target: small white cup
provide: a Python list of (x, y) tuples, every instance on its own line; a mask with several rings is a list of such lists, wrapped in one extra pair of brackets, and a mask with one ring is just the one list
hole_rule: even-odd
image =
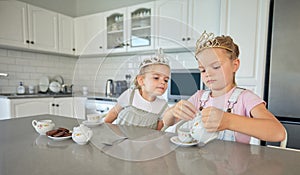
[(98, 114), (87, 114), (87, 120), (90, 122), (95, 122), (95, 123), (100, 121), (100, 115)]
[(35, 89), (34, 85), (30, 85), (28, 86), (29, 94), (31, 94), (35, 93)]
[(194, 140), (190, 133), (190, 129), (188, 128), (180, 127), (180, 129), (179, 127), (177, 131), (178, 135), (178, 139), (183, 143), (189, 143), (193, 141)]
[(84, 96), (88, 95), (88, 87), (85, 86), (83, 87), (82, 88), (83, 95), (86, 95)]

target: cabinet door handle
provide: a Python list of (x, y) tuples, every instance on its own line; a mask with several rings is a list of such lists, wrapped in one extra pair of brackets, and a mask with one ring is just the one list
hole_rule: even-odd
[(127, 42), (126, 46), (130, 46), (129, 42), (128, 44)]
[(55, 105), (53, 102), (52, 106), (54, 107)]
[(188, 41), (192, 38), (189, 37), (187, 37), (187, 41)]
[(34, 41), (31, 41), (31, 44), (34, 44)]
[(185, 38), (182, 38), (182, 41), (185, 41)]
[(25, 42), (29, 44), (31, 42), (29, 40), (25, 40), (27, 41)]
[(100, 46), (98, 47), (101, 49), (104, 47)]
[(59, 107), (59, 104), (56, 104), (56, 107)]
[(73, 48), (72, 51), (75, 51), (75, 48)]

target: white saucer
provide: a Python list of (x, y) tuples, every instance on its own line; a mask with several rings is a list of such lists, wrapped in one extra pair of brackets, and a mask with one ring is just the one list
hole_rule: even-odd
[(196, 145), (200, 142), (196, 140), (192, 142), (187, 143), (181, 142), (178, 138), (178, 136), (174, 136), (170, 138), (170, 141), (175, 144), (179, 146), (186, 147)]
[(99, 125), (103, 123), (102, 121), (95, 122), (91, 122), (91, 121), (86, 120), (82, 122), (84, 125), (92, 127), (93, 126), (95, 126)]
[(63, 137), (55, 137), (49, 136), (47, 137), (53, 140), (56, 141), (68, 140), (66, 139), (72, 138), (72, 134), (71, 136)]

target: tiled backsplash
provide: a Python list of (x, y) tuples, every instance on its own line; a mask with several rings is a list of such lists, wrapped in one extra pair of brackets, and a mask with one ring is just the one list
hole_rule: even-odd
[[(130, 56), (111, 56), (107, 57), (87, 58), (83, 58), (79, 57), (74, 72), (74, 77), (73, 82), (76, 86), (75, 85), (75, 89), (81, 91), (83, 86), (87, 86), (90, 92), (105, 92), (105, 84), (107, 79), (120, 80), (125, 80), (125, 75), (130, 73), (132, 82), (138, 72), (138, 67), (140, 63), (145, 57), (148, 57), (152, 55), (132, 55)], [(198, 68), (197, 63), (192, 52), (182, 52), (180, 53), (167, 53), (168, 58), (169, 57), (172, 69), (187, 68)]]
[(49, 76), (47, 77), (52, 78), (56, 75), (61, 75), (64, 79), (67, 84), (72, 83), (73, 74), (75, 65), (76, 65), (77, 57), (57, 56), (59, 55), (44, 54), (32, 52), (14, 50), (6, 49), (0, 49), (0, 72), (4, 72), (10, 74), (6, 77), (0, 77), (0, 93), (15, 93), (20, 81), (22, 81), (25, 86), (34, 85), (36, 89), (40, 78), (44, 76)]
[[(119, 80), (125, 80), (125, 75), (130, 74), (133, 80), (138, 71), (138, 67), (142, 59), (152, 55), (142, 55), (118, 56), (96, 57), (72, 57), (38, 53), (21, 51), (6, 49), (0, 49), (0, 72), (4, 72), (10, 75), (7, 77), (0, 77), (0, 93), (15, 93), (20, 81), (22, 81), (25, 86), (32, 85), (37, 86), (40, 78), (43, 76), (53, 77), (56, 75), (61, 75), (64, 79), (66, 84), (74, 84), (74, 91), (82, 91), (82, 87), (84, 86), (88, 87), (89, 92), (104, 92), (106, 80), (108, 79)], [(168, 58), (169, 57), (172, 69), (185, 68), (197, 68), (197, 63), (192, 52), (181, 52), (179, 53), (167, 53)]]

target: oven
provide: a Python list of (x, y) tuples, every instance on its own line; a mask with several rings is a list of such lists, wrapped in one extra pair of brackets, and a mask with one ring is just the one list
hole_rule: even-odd
[(90, 99), (88, 98), (85, 105), (86, 117), (89, 114), (106, 114), (110, 111), (109, 110), (113, 108), (117, 102), (113, 100), (106, 100)]

